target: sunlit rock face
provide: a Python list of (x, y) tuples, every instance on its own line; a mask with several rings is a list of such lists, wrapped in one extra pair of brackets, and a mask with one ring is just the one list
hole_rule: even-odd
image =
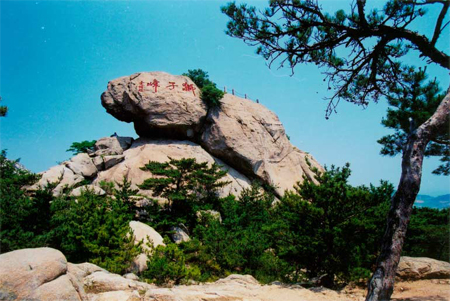
[(205, 104), (200, 98), (200, 90), (188, 77), (172, 75), (164, 72), (142, 72), (109, 81), (107, 89), (101, 96), (102, 104), (110, 114), (122, 121), (133, 122), (138, 135), (142, 137), (185, 138), (192, 138), (200, 129), (203, 121), (207, 114), (207, 108)]
[(150, 138), (177, 139), (189, 140), (200, 145), (204, 151), (221, 160), (251, 180), (257, 179), (267, 184), (273, 185), (278, 195), (283, 195), (285, 190), (293, 188), (297, 182), (302, 182), (304, 177), (314, 181), (313, 168), (323, 169), (319, 163), (310, 155), (294, 147), (287, 138), (284, 128), (277, 115), (259, 103), (227, 94), (221, 100), (221, 106), (208, 108), (200, 97), (198, 88), (188, 77), (171, 75), (163, 72), (142, 72), (110, 81), (106, 90), (102, 96), (102, 103), (108, 112), (120, 120), (134, 123), (138, 136)]
[[(310, 155), (296, 148), (289, 142), (284, 128), (277, 115), (262, 105), (249, 100), (227, 94), (222, 98), (220, 107), (209, 107), (201, 100), (199, 88), (186, 76), (177, 76), (162, 72), (142, 72), (110, 81), (105, 92), (101, 95), (101, 101), (107, 112), (122, 121), (133, 122), (137, 133), (141, 137), (135, 141), (130, 137), (113, 136), (99, 139), (95, 145), (95, 149), (88, 154), (79, 155), (59, 166), (55, 167), (44, 173), (39, 185), (43, 186), (48, 182), (56, 182), (62, 179), (55, 192), (59, 194), (65, 185), (76, 186), (86, 179), (99, 187), (101, 181), (110, 181), (121, 183), (125, 177), (131, 182), (134, 189), (152, 174), (139, 169), (150, 161), (167, 162), (171, 159), (194, 158), (199, 162), (218, 163), (229, 172), (223, 180), (230, 183), (218, 192), (222, 197), (231, 194), (239, 196), (243, 189), (250, 187), (252, 181), (256, 180), (274, 186), (277, 196), (282, 196), (286, 190), (290, 190), (305, 178), (315, 181), (312, 170), (316, 168), (322, 170), (320, 164)], [(143, 195), (152, 196), (152, 191), (141, 191)]]

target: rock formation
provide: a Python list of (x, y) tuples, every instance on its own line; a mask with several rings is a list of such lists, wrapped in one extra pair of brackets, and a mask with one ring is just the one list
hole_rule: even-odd
[[(106, 91), (101, 95), (102, 104), (108, 112), (121, 121), (133, 122), (137, 133), (141, 137), (136, 140), (130, 137), (108, 137), (99, 139), (95, 145), (95, 150), (87, 154), (79, 154), (67, 161), (43, 173), (38, 185), (42, 187), (51, 182), (59, 183), (53, 193), (57, 195), (63, 191), (65, 186), (78, 186), (85, 178), (97, 185), (102, 181), (113, 181), (121, 183), (126, 176), (134, 189), (152, 174), (139, 169), (151, 160), (165, 162), (170, 159), (195, 158), (199, 162), (219, 163), (229, 174), (223, 179), (231, 183), (219, 191), (222, 197), (231, 193), (237, 195), (244, 189), (249, 187), (254, 179), (273, 186), (277, 195), (281, 197), (286, 189), (292, 189), (297, 182), (302, 182), (304, 177), (314, 181), (313, 168), (323, 169), (312, 156), (294, 147), (287, 138), (284, 128), (276, 115), (260, 104), (228, 94), (221, 101), (221, 106), (209, 108), (200, 98), (200, 91), (190, 79), (184, 76), (176, 76), (161, 72), (145, 72), (123, 77), (110, 81)], [(143, 195), (152, 196), (150, 191), (140, 191)]]

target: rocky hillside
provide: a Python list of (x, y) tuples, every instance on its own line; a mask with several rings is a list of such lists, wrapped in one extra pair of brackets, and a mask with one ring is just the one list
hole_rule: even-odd
[(318, 162), (310, 155), (293, 146), (288, 140), (283, 126), (275, 114), (260, 104), (228, 94), (221, 101), (221, 107), (209, 107), (200, 99), (198, 87), (186, 76), (176, 76), (162, 72), (142, 72), (110, 81), (106, 91), (101, 95), (102, 104), (111, 115), (124, 122), (133, 122), (140, 139), (134, 140), (129, 137), (110, 137), (99, 139), (95, 146), (95, 152), (88, 154), (79, 154), (67, 161), (44, 172), (38, 186), (44, 186), (48, 182), (60, 182), (53, 192), (58, 195), (65, 185), (72, 186), (82, 182), (87, 179), (97, 186), (101, 180), (121, 182), (125, 175), (133, 185), (140, 184), (149, 174), (139, 169), (150, 160), (164, 162), (169, 159), (196, 158), (198, 162), (218, 163), (228, 170), (228, 176), (224, 179), (231, 183), (221, 190), (222, 196), (231, 193), (238, 195), (243, 188), (248, 188), (252, 180), (259, 180), (266, 184), (273, 185), (278, 196), (283, 195), (285, 190), (290, 189), (305, 177), (314, 180), (312, 168), (322, 169)]

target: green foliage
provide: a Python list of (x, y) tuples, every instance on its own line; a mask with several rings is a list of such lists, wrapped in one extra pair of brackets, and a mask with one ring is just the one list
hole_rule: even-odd
[(181, 75), (189, 77), (200, 89), (208, 85), (214, 85), (214, 84), (210, 79), (209, 81), (209, 76), (207, 72), (206, 72), (201, 69), (196, 69), (192, 70), (188, 70), (188, 72)]
[(429, 257), (445, 261), (449, 261), (449, 246), (450, 230), (449, 226), (450, 222), (449, 218), (450, 214), (450, 208), (439, 210), (440, 209), (425, 208), (414, 208), (408, 229), (408, 231), (403, 249), (403, 255), (415, 257)]
[(0, 154), (0, 217), (1, 222), (0, 235), (0, 249), (1, 253), (7, 252), (21, 248), (42, 246), (46, 244), (49, 225), (48, 221), (50, 202), (52, 198), (51, 191), (47, 189), (36, 191), (35, 197), (26, 194), (22, 187), (26, 185), (31, 185), (38, 180), (38, 176), (28, 171), (19, 165), (18, 160), (14, 161), (6, 159), (6, 151), (3, 150)]
[(334, 90), (326, 111), (327, 117), (334, 112), (340, 100), (344, 100), (366, 107), (370, 101), (377, 101), (405, 83), (402, 72), (403, 58), (410, 50), (418, 50), (419, 54), (447, 69), (449, 68), (449, 55), (436, 48), (436, 42), (445, 26), (443, 20), (449, 7), (443, 6), (432, 38), (417, 39), (424, 34), (410, 29), (411, 22), (424, 16), (426, 12), (426, 5), (432, 5), (432, 0), (417, 6), (417, 1), (408, 1), (388, 0), (382, 9), (366, 9), (366, 1), (359, 1), (350, 7), (351, 11), (338, 10), (333, 14), (327, 13), (318, 1), (285, 0), (287, 1), (269, 1), (269, 7), (263, 11), (251, 6), (232, 2), (222, 7), (222, 12), (229, 17), (226, 34), (241, 39), (250, 46), (257, 46), (256, 52), (269, 61), (269, 67), (278, 60), (280, 67), (289, 67), (293, 71), (297, 64), (313, 64), (322, 68), (329, 90)]
[(201, 90), (201, 99), (210, 107), (220, 107), (220, 101), (223, 97), (224, 93), (223, 91), (217, 88), (216, 84), (209, 79), (208, 73), (200, 69), (193, 70), (188, 70), (188, 73), (184, 73), (183, 75), (189, 77)]
[(116, 191), (115, 198), (98, 196), (92, 191), (85, 191), (76, 201), (70, 198), (58, 198), (52, 202), (53, 215), (51, 219), (52, 226), (53, 242), (66, 256), (70, 262), (81, 262), (88, 261), (98, 265), (114, 273), (123, 273), (130, 265), (132, 261), (140, 252), (140, 247), (133, 244), (132, 233), (127, 223), (133, 218), (133, 213), (124, 196), (131, 192), (124, 192), (122, 187), (122, 191)]
[[(392, 156), (402, 153), (405, 144), (409, 135), (413, 134), (416, 129), (433, 115), (445, 95), (439, 94), (440, 90), (437, 81), (430, 81), (426, 82), (426, 75), (424, 71), (415, 72), (412, 68), (405, 68), (403, 77), (405, 82), (405, 85), (394, 88), (391, 95), (388, 95), (388, 103), (392, 107), (388, 109), (386, 118), (383, 118), (382, 123), (385, 127), (394, 129), (396, 133), (385, 136), (378, 140), (378, 143), (382, 144), (381, 154)], [(450, 133), (448, 130), (450, 126), (448, 119), (444, 131), (433, 136), (431, 141), (427, 146), (424, 156), (439, 156), (442, 163), (438, 168), (433, 171), (434, 174), (450, 175)]]
[(153, 195), (165, 198), (167, 202), (162, 210), (168, 213), (166, 222), (161, 226), (167, 230), (168, 226), (176, 226), (182, 223), (191, 226), (195, 223), (195, 213), (200, 209), (209, 209), (217, 205), (218, 199), (217, 194), (217, 190), (221, 187), (225, 186), (228, 182), (221, 182), (220, 179), (226, 175), (226, 171), (221, 170), (219, 165), (213, 164), (209, 168), (207, 162), (201, 163), (197, 163), (195, 159), (182, 159), (178, 160), (170, 159), (170, 162), (162, 163), (151, 161), (143, 167), (140, 168), (145, 171), (150, 171), (154, 177), (144, 180), (143, 184), (137, 185), (142, 189), (148, 189), (152, 190)]
[[(5, 106), (0, 106), (0, 117), (5, 117), (7, 114), (8, 108)], [(0, 98), (0, 102), (2, 100), (1, 96)]]
[(180, 250), (176, 244), (172, 243), (169, 243), (165, 246), (160, 245), (153, 249), (147, 263), (148, 269), (142, 273), (142, 277), (147, 279), (151, 282), (155, 283), (159, 285), (172, 283), (176, 285), (189, 280), (198, 280), (200, 277), (200, 270), (195, 266), (190, 266), (186, 265), (186, 261), (184, 253)]
[(343, 169), (333, 167), (322, 173), (316, 172), (316, 179), (320, 185), (306, 180), (296, 188), (296, 192), (288, 192), (276, 208), (277, 222), (271, 226), (271, 230), (278, 239), (276, 240), (279, 257), (287, 262), (294, 268), (293, 279), (302, 278), (301, 268), (305, 268), (309, 277), (326, 274), (323, 285), (330, 287), (334, 285), (335, 275), (339, 280), (347, 281), (352, 278), (353, 268), (363, 268), (368, 271), (375, 260), (379, 242), (383, 234), (384, 220), (388, 205), (393, 189), (391, 185), (383, 181), (379, 187), (352, 186), (347, 183), (350, 172), (348, 163)]
[(88, 141), (84, 140), (86, 141), (77, 142), (73, 142), (69, 149), (65, 151), (69, 152), (73, 152), (74, 155), (81, 153), (85, 153), (89, 150), (93, 151), (95, 146), (96, 140)]
[(221, 105), (220, 101), (223, 97), (225, 93), (221, 90), (217, 88), (215, 84), (210, 84), (208, 85), (207, 85), (202, 88), (201, 99), (210, 107), (218, 107)]

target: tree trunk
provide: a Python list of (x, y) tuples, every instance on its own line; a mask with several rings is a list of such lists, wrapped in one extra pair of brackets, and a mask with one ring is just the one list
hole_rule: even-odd
[(383, 239), (381, 251), (377, 261), (377, 267), (369, 283), (368, 292), (366, 297), (366, 301), (385, 301), (389, 300), (393, 292), (395, 276), (412, 210), (413, 205), (420, 188), (424, 152), (428, 143), (437, 133), (450, 130), (445, 126), (448, 121), (450, 110), (450, 87), (446, 95), (433, 115), (414, 132), (410, 135), (403, 151), (402, 164), (402, 172), (399, 184), (397, 190), (391, 200), (391, 205), (387, 219), (387, 227)]

